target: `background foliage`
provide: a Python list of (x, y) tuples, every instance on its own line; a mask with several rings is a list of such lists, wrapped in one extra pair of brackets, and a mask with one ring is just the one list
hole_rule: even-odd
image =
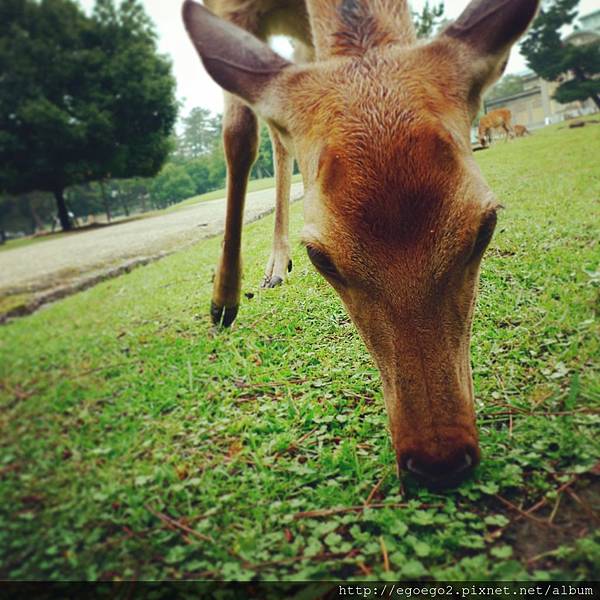
[(176, 118), (175, 85), (169, 61), (157, 53), (155, 31), (138, 0), (123, 0), (117, 8), (111, 0), (97, 0), (93, 15), (88, 18), (74, 0), (3, 0), (0, 4), (0, 21), (4, 24), (0, 38), (0, 71), (4, 74), (0, 91), (0, 191), (16, 194), (45, 190), (54, 194), (62, 227), (69, 230), (71, 224), (64, 198), (64, 188), (85, 182), (156, 174), (169, 154), (169, 137)]
[(564, 103), (591, 98), (599, 109), (600, 106), (600, 39), (585, 44), (577, 45), (562, 40), (561, 31), (564, 26), (572, 24), (577, 15), (578, 0), (550, 0), (543, 4), (526, 38), (521, 44), (521, 50), (530, 68), (543, 78), (552, 81), (561, 81), (554, 95), (555, 100)]
[[(0, 244), (7, 233), (33, 233), (44, 230), (54, 219), (56, 203), (63, 229), (96, 221), (94, 215), (105, 213), (107, 220), (151, 209), (160, 209), (190, 197), (225, 187), (226, 166), (221, 143), (221, 116), (198, 106), (181, 118), (178, 135), (172, 132), (176, 111), (173, 82), (168, 61), (156, 53), (156, 33), (138, 0), (122, 0), (118, 7), (113, 0), (97, 0), (92, 17), (86, 17), (74, 0), (0, 0), (0, 21), (10, 24), (0, 35), (0, 68), (10, 74), (0, 91)], [(251, 171), (252, 180), (275, 175), (272, 151), (267, 127), (261, 123), (258, 158)], [(444, 6), (442, 2), (426, 7), (413, 17), (420, 37), (430, 37), (443, 21)]]

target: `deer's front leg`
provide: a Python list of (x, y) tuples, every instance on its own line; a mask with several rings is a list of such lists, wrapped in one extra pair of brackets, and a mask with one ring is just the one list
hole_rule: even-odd
[(266, 269), (262, 287), (273, 288), (282, 283), (287, 273), (291, 271), (292, 265), (289, 241), (289, 207), (293, 161), (292, 157), (283, 143), (278, 132), (270, 127), (270, 132), (273, 148), (276, 184), (275, 224), (272, 251)]
[(241, 256), (241, 237), (244, 205), (248, 178), (251, 167), (257, 155), (258, 139), (257, 120), (252, 110), (230, 95), (226, 94), (225, 103), (225, 113), (223, 123), (223, 136), (225, 155), (227, 163), (227, 203), (224, 235), (222, 252), (215, 276), (211, 306), (211, 316), (214, 324), (227, 327), (233, 323), (238, 311), (240, 298), (242, 273)]

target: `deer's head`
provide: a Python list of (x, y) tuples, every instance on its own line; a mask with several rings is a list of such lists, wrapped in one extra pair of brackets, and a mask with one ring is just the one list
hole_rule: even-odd
[[(210, 75), (226, 90), (237, 95), (280, 131), (298, 159), (305, 184), (305, 224), (303, 239), (312, 263), (338, 293), (380, 369), (394, 447), (399, 465), (431, 484), (446, 484), (466, 474), (479, 460), (469, 348), (472, 317), (481, 259), (495, 229), (497, 204), (472, 158), (469, 133), (483, 90), (503, 72), (510, 48), (534, 16), (538, 0), (474, 0), (456, 22), (427, 44), (415, 44), (412, 30), (398, 9), (402, 2), (389, 2), (399, 17), (395, 20), (382, 13), (386, 1), (347, 0), (321, 3), (329, 8), (329, 23), (313, 23), (319, 61), (308, 65), (292, 65), (254, 37), (188, 0), (183, 7), (187, 29)], [(311, 16), (318, 21), (318, 9), (313, 7)]]

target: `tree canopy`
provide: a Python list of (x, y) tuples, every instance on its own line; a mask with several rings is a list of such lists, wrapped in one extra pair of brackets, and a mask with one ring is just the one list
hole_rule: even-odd
[(153, 180), (152, 187), (152, 193), (160, 207), (165, 207), (173, 203), (179, 202), (194, 195), (196, 188), (194, 181), (186, 170), (173, 164), (167, 164), (160, 174)]
[(183, 127), (183, 132), (179, 138), (177, 146), (177, 151), (181, 158), (185, 160), (195, 159), (212, 151), (216, 141), (220, 140), (221, 126), (221, 115), (213, 116), (209, 110), (201, 107), (194, 107), (187, 116), (181, 119), (181, 123)]
[(413, 21), (418, 38), (427, 38), (434, 34), (436, 29), (442, 22), (445, 8), (443, 2), (440, 2), (436, 5), (430, 5), (428, 0), (426, 1), (420, 13), (418, 13), (413, 11)]
[(97, 0), (93, 15), (88, 18), (74, 0), (0, 0), (0, 22), (4, 23), (0, 37), (0, 71), (3, 75), (0, 91), (0, 192), (24, 193), (36, 190), (50, 191), (55, 195), (62, 227), (68, 230), (71, 226), (64, 198), (64, 188), (79, 183), (104, 179), (156, 175), (166, 159), (170, 148), (169, 137), (176, 118), (175, 85), (169, 60), (157, 53), (155, 32), (139, 0), (123, 0), (118, 7), (110, 0)]
[(554, 94), (555, 100), (565, 103), (576, 100), (584, 100), (591, 98), (595, 103), (600, 108), (600, 45), (598, 40), (588, 43), (577, 45), (561, 39), (561, 30), (563, 26), (572, 24), (577, 15), (578, 0), (551, 0), (544, 3), (527, 36), (521, 45), (521, 50), (527, 61), (529, 67), (544, 79), (561, 82)]

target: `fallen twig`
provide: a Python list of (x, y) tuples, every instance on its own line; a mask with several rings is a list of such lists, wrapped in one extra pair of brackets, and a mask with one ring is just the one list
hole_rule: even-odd
[(137, 362), (130, 360), (98, 367), (77, 373), (70, 376), (71, 379), (76, 379), (95, 373), (102, 371), (125, 366), (128, 366)]
[(161, 512), (157, 511), (146, 505), (146, 509), (152, 514), (171, 527), (175, 528), (204, 541), (214, 543), (214, 539), (191, 528), (177, 520)]
[[(529, 508), (524, 511), (526, 514), (530, 515), (549, 503), (547, 498), (543, 498), (537, 502)], [(577, 481), (577, 476), (572, 478), (568, 481), (560, 485), (555, 491), (556, 494), (560, 495), (564, 490)], [(519, 514), (514, 520), (515, 523), (520, 520), (524, 516)]]
[(346, 553), (323, 553), (308, 557), (301, 555), (278, 560), (268, 561), (258, 564), (244, 563), (245, 568), (253, 570), (258, 570), (266, 567), (275, 566), (293, 563), (305, 560), (316, 561), (346, 558), (358, 554), (358, 550), (354, 549)]
[[(314, 518), (325, 517), (337, 514), (341, 514), (351, 512), (362, 512), (369, 509), (398, 508), (406, 508), (410, 505), (407, 503), (372, 503), (374, 504), (346, 507), (300, 512), (293, 515), (293, 519), (310, 518)], [(435, 508), (440, 508), (444, 506), (443, 504), (424, 504), (418, 507), (422, 509)]]
[(238, 388), (242, 389), (269, 388), (284, 387), (287, 385), (292, 385), (306, 383), (308, 379), (302, 378), (293, 378), (285, 381), (263, 382), (249, 383), (242, 381), (238, 380), (234, 381), (234, 386)]
[(560, 504), (562, 496), (562, 494), (558, 494), (554, 506), (550, 515), (548, 521), (551, 525), (553, 522)]
[(574, 501), (575, 500), (590, 517), (590, 518), (598, 523), (600, 522), (600, 518), (589, 505), (580, 498), (578, 494), (577, 494), (571, 489), (567, 488), (566, 491), (571, 497)]
[(6, 381), (0, 380), (0, 389), (7, 391), (10, 395), (11, 393), (17, 401), (25, 400), (32, 396), (34, 393), (33, 391), (29, 391), (23, 390), (19, 384), (16, 384), (14, 387), (9, 385)]
[(496, 417), (509, 417), (509, 423), (512, 422), (512, 417), (517, 416), (541, 416), (545, 417), (550, 416), (561, 416), (584, 415), (600, 415), (600, 409), (595, 409), (581, 408), (568, 411), (550, 411), (546, 412), (540, 411), (525, 411), (521, 409), (516, 409), (508, 411), (495, 412), (484, 415), (480, 418), (480, 422), (492, 422), (496, 420)]
[(550, 550), (536, 555), (528, 559), (527, 562), (528, 565), (532, 565), (533, 563), (537, 562), (543, 558), (553, 556), (557, 554), (559, 550), (555, 548), (555, 549)]
[(520, 508), (511, 502), (507, 499), (497, 494), (493, 496), (506, 506), (512, 510), (513, 510), (523, 517), (531, 520), (547, 527), (555, 527), (555, 526), (540, 518), (536, 517), (528, 512)]
[(297, 440), (288, 445), (288, 446), (285, 450), (278, 452), (274, 455), (274, 459), (277, 459), (289, 452), (293, 449), (298, 448), (299, 445), (307, 439), (319, 429), (319, 427), (316, 427), (303, 435)]
[(381, 487), (384, 481), (389, 474), (389, 468), (381, 478), (378, 482), (371, 490), (367, 498), (364, 503), (365, 507), (369, 506), (372, 500), (377, 493)]
[(387, 548), (384, 541), (383, 536), (380, 536), (379, 541), (380, 539), (380, 544), (382, 552), (384, 566), (384, 570), (385, 572), (389, 572), (390, 570), (390, 566)]
[[(525, 511), (528, 515), (535, 512), (539, 509), (546, 505), (548, 501), (546, 498), (543, 498), (540, 500)], [(515, 521), (519, 520), (522, 518), (520, 515), (516, 517)]]

